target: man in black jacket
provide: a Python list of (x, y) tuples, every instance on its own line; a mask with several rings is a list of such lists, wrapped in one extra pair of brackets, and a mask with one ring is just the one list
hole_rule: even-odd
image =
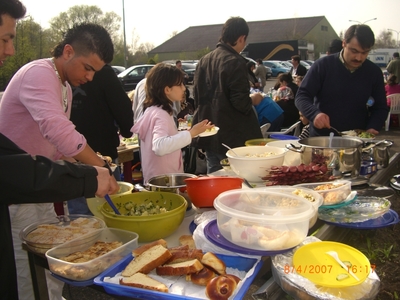
[(294, 66), (290, 69), (290, 73), (293, 77), (298, 76), (305, 76), (307, 72), (307, 70), (304, 66), (300, 64), (300, 57), (299, 55), (295, 55), (290, 58), (292, 59), (291, 61), (293, 65)]
[[(128, 138), (132, 136), (133, 117), (132, 104), (111, 66), (106, 64), (101, 70), (95, 73), (93, 80), (79, 86), (73, 88), (73, 97), (70, 120), (74, 123), (78, 132), (83, 134), (91, 148), (102, 155), (111, 157), (114, 163), (118, 163), (117, 159), (118, 155), (117, 148), (120, 143), (119, 133), (123, 137)], [(68, 201), (68, 209), (71, 214), (91, 214), (84, 197)], [(117, 181), (121, 180), (119, 168), (117, 167), (113, 173)]]
[[(18, 298), (17, 278), (9, 211), (9, 204), (54, 202), (61, 201), (80, 196), (92, 197), (96, 194), (101, 197), (108, 193), (116, 192), (110, 189), (110, 172), (106, 168), (77, 165), (62, 161), (54, 162), (42, 156), (32, 156), (23, 151), (4, 135), (0, 133), (0, 188), (1, 192), (0, 199), (0, 267), (0, 291), (1, 299), (7, 299), (14, 300)], [(16, 33), (16, 22), (25, 15), (26, 9), (19, 0), (1, 0), (0, 5), (0, 37), (2, 41), (0, 45), (0, 67), (7, 57), (14, 54), (13, 39)]]
[(198, 140), (198, 147), (205, 150), (207, 161), (207, 174), (222, 169), (220, 162), (225, 157), (227, 149), (222, 146), (221, 142), (233, 148), (243, 146), (246, 140), (263, 138), (253, 105), (261, 103), (262, 97), (258, 92), (249, 96), (250, 88), (245, 58), (239, 54), (245, 47), (249, 29), (245, 20), (239, 17), (232, 17), (226, 21), (223, 27), (221, 37), (216, 49), (204, 56), (197, 64), (194, 81), (194, 94), (196, 111), (193, 121), (194, 125), (200, 120), (207, 119), (220, 128), (217, 134)]

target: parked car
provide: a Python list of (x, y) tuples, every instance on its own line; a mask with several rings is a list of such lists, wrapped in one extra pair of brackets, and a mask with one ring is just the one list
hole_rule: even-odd
[[(265, 64), (263, 65), (266, 67), (266, 81), (267, 80), (272, 77), (272, 72), (270, 67), (266, 66), (265, 66)], [(247, 60), (253, 62), (257, 67), (257, 65), (256, 61), (248, 57), (243, 57)]]
[(293, 67), (293, 64), (289, 61), (281, 61), (280, 63), (286, 67), (289, 68), (289, 69)]
[(273, 78), (274, 77), (276, 77), (280, 74), (289, 72), (290, 69), (284, 66), (278, 61), (266, 60), (268, 61), (263, 61), (263, 64), (268, 67), (271, 68)]
[(302, 60), (300, 60), (300, 64), (302, 64), (307, 70), (310, 69), (311, 65), (308, 63)]
[(125, 70), (126, 68), (122, 66), (111, 66), (114, 71), (116, 74), (117, 75)]
[(187, 84), (193, 83), (195, 71), (196, 69), (196, 64), (190, 63), (186, 63), (182, 62), (182, 68), (184, 72), (188, 75), (188, 80), (184, 83)]
[(311, 67), (314, 62), (313, 60), (305, 60), (305, 62), (309, 64)]
[(138, 65), (132, 66), (128, 68), (119, 74), (117, 76), (121, 82), (125, 91), (130, 91), (135, 89), (137, 84), (144, 78), (146, 74), (154, 65), (146, 64), (148, 65)]

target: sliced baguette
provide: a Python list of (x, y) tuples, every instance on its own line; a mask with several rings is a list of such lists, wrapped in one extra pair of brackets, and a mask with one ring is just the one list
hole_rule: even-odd
[(179, 239), (180, 246), (181, 245), (188, 245), (189, 247), (189, 249), (196, 249), (196, 246), (192, 235), (182, 235)]
[(161, 239), (154, 241), (141, 246), (137, 248), (132, 251), (132, 255), (135, 257), (138, 256), (143, 253), (143, 252), (156, 245), (161, 245), (166, 248), (167, 248), (167, 243), (164, 239)]
[(226, 274), (226, 267), (225, 263), (221, 260), (214, 254), (210, 252), (208, 252), (204, 254), (202, 260), (201, 258), (201, 263), (206, 266), (210, 268), (216, 272), (218, 274), (222, 275)]
[(126, 267), (122, 272), (122, 276), (127, 277), (131, 276), (136, 273), (139, 272), (146, 274), (155, 268), (165, 263), (172, 256), (168, 249), (167, 249), (161, 245), (155, 245), (142, 253), (142, 254), (134, 258)]
[(123, 285), (146, 289), (151, 290), (168, 293), (168, 287), (164, 284), (142, 273), (135, 273), (134, 275), (120, 279), (120, 284)]
[(172, 257), (165, 263), (169, 264), (182, 262), (194, 259), (198, 259), (200, 262), (203, 256), (203, 253), (201, 249), (178, 250), (170, 250)]
[(204, 267), (199, 260), (195, 259), (178, 263), (170, 264), (163, 265), (156, 268), (156, 273), (159, 275), (175, 276), (179, 276), (198, 272), (199, 271)]

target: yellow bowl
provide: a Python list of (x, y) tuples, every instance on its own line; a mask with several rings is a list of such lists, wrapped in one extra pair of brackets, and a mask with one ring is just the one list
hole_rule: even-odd
[[(98, 197), (94, 197), (92, 198), (88, 198), (86, 199), (89, 209), (93, 215), (99, 218), (103, 219), (103, 215), (100, 212), (101, 206), (102, 208), (103, 203), (106, 203), (106, 199)], [(110, 195), (111, 200), (112, 199), (117, 196), (128, 194), (131, 194), (134, 187), (132, 183), (124, 182), (120, 181), (122, 182), (117, 182), (119, 186), (119, 190), (116, 194), (112, 195)]]
[[(139, 235), (139, 242), (148, 242), (167, 237), (177, 230), (184, 218), (187, 206), (187, 202), (184, 197), (177, 194), (166, 192), (139, 192), (135, 193), (117, 196), (112, 199), (121, 214), (117, 216), (107, 202), (103, 204), (100, 211), (104, 220), (108, 227), (117, 228), (135, 232)], [(161, 213), (155, 215), (139, 216), (127, 216), (127, 211), (124, 205), (129, 202), (140, 205), (141, 204), (149, 203), (150, 201), (167, 209), (167, 212)]]
[(268, 143), (274, 141), (275, 141), (275, 139), (267, 138), (261, 138), (259, 139), (254, 139), (248, 140), (245, 142), (245, 146), (264, 146)]

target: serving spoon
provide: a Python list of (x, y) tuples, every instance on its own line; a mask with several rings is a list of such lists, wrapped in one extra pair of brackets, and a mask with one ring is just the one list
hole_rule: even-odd
[(235, 156), (239, 157), (239, 156), (232, 148), (227, 145), (223, 143), (221, 143), (223, 146), (232, 151), (232, 154), (233, 152)]
[(117, 215), (121, 215), (121, 214), (114, 204), (109, 195), (107, 193), (104, 197), (113, 210)]

